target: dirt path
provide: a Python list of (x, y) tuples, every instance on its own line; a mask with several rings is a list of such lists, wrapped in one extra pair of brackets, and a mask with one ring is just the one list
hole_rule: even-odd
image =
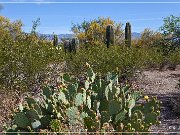
[[(163, 71), (156, 71), (158, 70), (152, 71), (145, 71), (140, 74), (136, 79), (135, 84), (137, 84), (139, 88), (142, 88), (144, 92), (144, 94), (150, 95), (157, 96), (160, 101), (162, 101), (161, 110), (161, 114), (160, 118), (161, 124), (157, 126), (153, 126), (152, 128), (152, 132), (170, 132), (165, 134), (171, 134), (175, 135), (178, 134), (180, 135), (180, 114), (176, 114), (172, 109), (171, 100), (176, 98), (179, 96), (180, 98), (180, 88), (177, 87), (178, 81), (180, 78), (180, 69), (176, 69), (175, 71), (169, 71), (171, 70)], [(179, 105), (180, 103), (180, 102), (178, 103)], [(175, 132), (177, 133), (172, 133)], [(165, 133), (160, 133), (163, 134)]]

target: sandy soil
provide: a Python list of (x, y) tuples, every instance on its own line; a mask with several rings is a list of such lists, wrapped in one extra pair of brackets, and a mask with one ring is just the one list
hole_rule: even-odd
[[(174, 71), (170, 70), (162, 71), (155, 70), (151, 71), (145, 71), (140, 74), (137, 77), (136, 75), (136, 80), (133, 82), (141, 89), (143, 89), (145, 95), (146, 94), (152, 96), (157, 96), (158, 100), (159, 100), (162, 102), (161, 109), (161, 114), (160, 118), (161, 124), (157, 126), (153, 126), (151, 130), (153, 131), (151, 132), (165, 132), (163, 133), (152, 133), (155, 134), (165, 134), (180, 135), (180, 114), (174, 113), (172, 105), (173, 105), (172, 100), (178, 98), (176, 97), (180, 97), (180, 89), (178, 85), (177, 85), (180, 78), (180, 69), (178, 68)], [(178, 104), (179, 108), (180, 106), (180, 102), (176, 104)]]

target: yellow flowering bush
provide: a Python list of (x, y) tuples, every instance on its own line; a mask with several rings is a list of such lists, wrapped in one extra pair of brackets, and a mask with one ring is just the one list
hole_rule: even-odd
[(106, 26), (110, 24), (114, 26), (115, 30), (115, 38), (118, 44), (120, 42), (123, 42), (118, 40), (122, 40), (123, 34), (122, 25), (120, 22), (119, 24), (114, 22), (114, 21), (109, 18), (98, 17), (100, 18), (96, 19), (95, 19), (91, 21), (85, 21), (81, 24), (74, 24), (72, 28), (72, 30), (77, 37), (78, 37), (82, 44), (86, 43), (85, 42), (85, 41), (89, 43), (87, 44), (93, 45), (97, 45), (104, 44), (105, 42)]

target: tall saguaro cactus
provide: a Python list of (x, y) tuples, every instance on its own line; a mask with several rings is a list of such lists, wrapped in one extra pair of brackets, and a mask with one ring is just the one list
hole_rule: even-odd
[(113, 25), (108, 25), (106, 28), (106, 44), (108, 49), (109, 47), (109, 46), (114, 44), (114, 37), (115, 39), (114, 32)]
[(53, 44), (54, 46), (58, 46), (58, 36), (56, 35), (54, 35), (53, 40)]
[(129, 47), (131, 47), (131, 24), (128, 22), (127, 21), (125, 28), (125, 44)]
[(76, 52), (79, 47), (79, 42), (78, 38), (72, 38), (71, 43), (70, 47), (71, 45), (71, 51), (69, 52), (72, 52), (72, 50), (75, 54)]

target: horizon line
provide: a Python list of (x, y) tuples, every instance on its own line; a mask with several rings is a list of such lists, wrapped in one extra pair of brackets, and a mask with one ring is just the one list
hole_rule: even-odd
[(27, 2), (29, 1), (25, 2), (26, 1), (22, 2), (24, 1), (17, 2), (19, 1), (13, 1), (9, 2), (0, 2), (0, 4), (180, 4), (180, 2), (174, 2), (176, 1), (172, 2), (138, 2), (140, 1), (134, 2), (89, 2), (91, 1), (83, 2), (77, 2), (79, 1), (75, 2), (57, 2), (53, 1), (55, 2), (42, 1), (38, 1), (30, 2), (32, 1)]

